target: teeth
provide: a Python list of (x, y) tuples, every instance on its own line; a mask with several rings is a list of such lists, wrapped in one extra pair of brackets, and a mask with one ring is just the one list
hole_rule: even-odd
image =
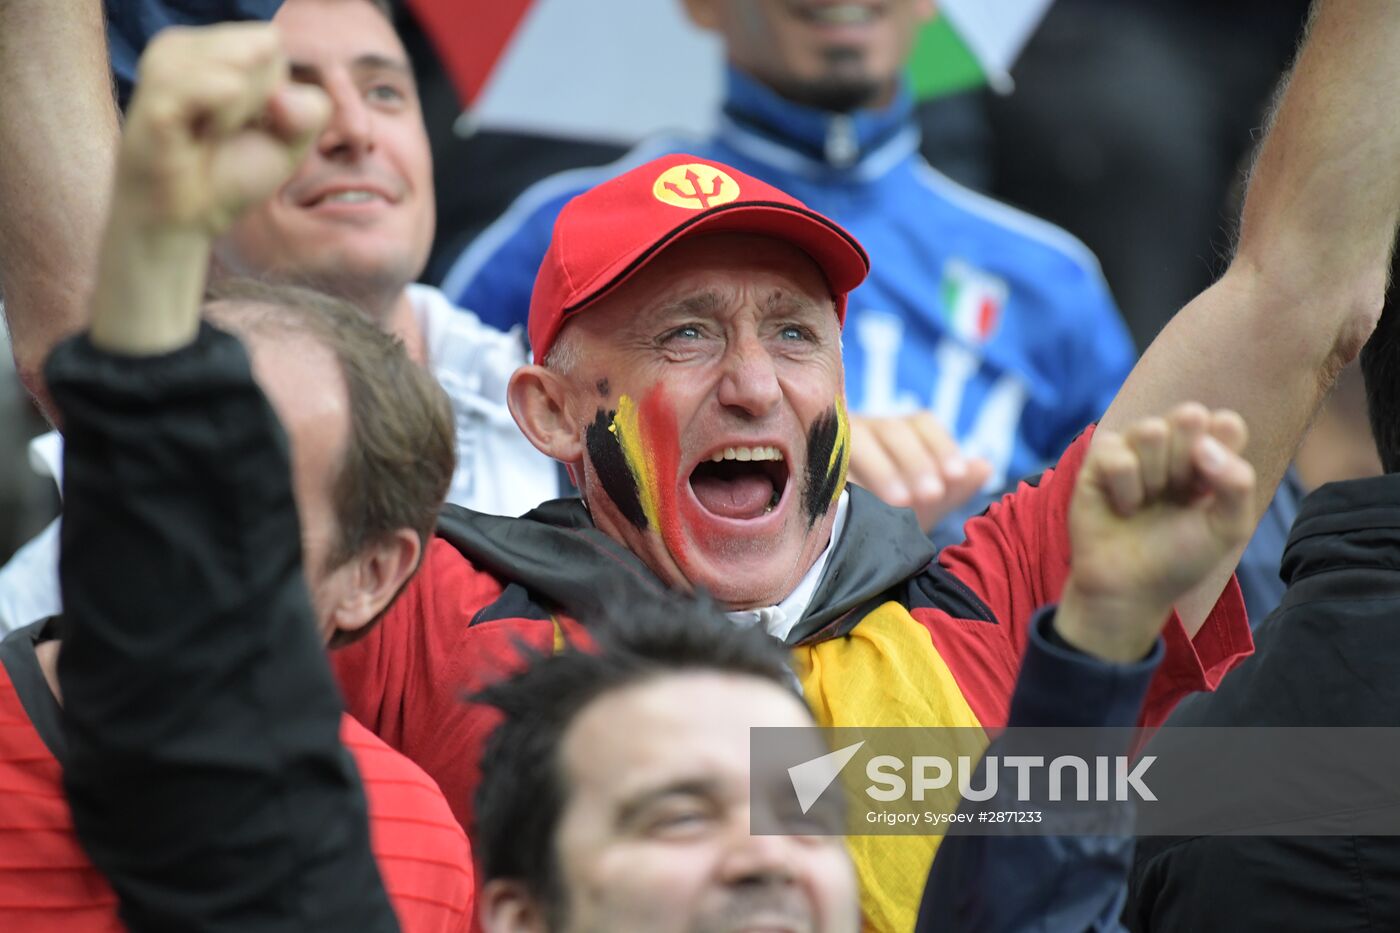
[(814, 8), (809, 11), (810, 17), (819, 22), (837, 25), (843, 25), (863, 23), (873, 19), (875, 15), (874, 9), (860, 4), (839, 4), (835, 5)]
[(713, 462), (721, 462), (726, 460), (749, 461), (780, 461), (784, 459), (781, 452), (775, 447), (754, 447), (726, 448), (711, 455), (708, 459)]
[(364, 203), (378, 198), (378, 195), (372, 192), (360, 190), (349, 190), (335, 193), (327, 196), (324, 201), (329, 202), (352, 203)]

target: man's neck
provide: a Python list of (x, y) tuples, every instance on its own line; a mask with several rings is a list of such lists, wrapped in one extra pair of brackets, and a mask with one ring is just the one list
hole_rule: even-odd
[(54, 696), (61, 705), (62, 698), (57, 671), (57, 666), (61, 645), (60, 641), (54, 639), (41, 642), (35, 646), (35, 655), (44, 678)]

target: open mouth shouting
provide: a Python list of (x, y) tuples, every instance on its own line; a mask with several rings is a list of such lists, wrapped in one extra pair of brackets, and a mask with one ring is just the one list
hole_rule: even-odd
[(723, 519), (743, 521), (755, 519), (774, 512), (781, 503), (789, 486), (790, 472), (787, 459), (778, 445), (721, 446), (700, 461), (690, 474), (689, 485), (693, 498), (701, 508), (712, 515)]
[(599, 408), (584, 433), (592, 477), (587, 484), (611, 504), (610, 513), (643, 537), (631, 546), (664, 579), (674, 570), (689, 584), (707, 590), (723, 604), (746, 609), (787, 593), (828, 542), (816, 526), (829, 517), (843, 487), (849, 458), (848, 422), (839, 396), (827, 410), (815, 413), (801, 438), (775, 424), (776, 431), (759, 434), (749, 425), (714, 426), (683, 439), (666, 392), (658, 387), (637, 401), (624, 394), (617, 398), (613, 408)]
[(787, 538), (802, 539), (829, 510), (842, 489), (850, 450), (844, 407), (839, 400), (810, 425), (799, 460), (785, 438), (727, 435), (711, 441), (695, 459), (683, 459), (674, 413), (659, 390), (638, 402), (621, 395), (614, 410), (599, 410), (586, 432), (586, 448), (602, 489), (624, 518), (640, 531), (658, 533), (676, 562), (686, 568), (697, 558), (761, 562)]

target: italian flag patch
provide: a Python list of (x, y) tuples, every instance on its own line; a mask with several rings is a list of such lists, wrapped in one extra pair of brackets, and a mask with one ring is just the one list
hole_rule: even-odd
[(939, 292), (941, 318), (948, 329), (969, 344), (983, 345), (994, 336), (999, 326), (1009, 290), (1004, 280), (976, 269), (962, 260), (952, 259), (945, 264), (943, 280)]

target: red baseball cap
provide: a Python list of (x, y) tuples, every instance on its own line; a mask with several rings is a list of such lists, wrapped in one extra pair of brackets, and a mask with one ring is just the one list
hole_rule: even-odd
[(835, 223), (776, 188), (722, 164), (685, 154), (674, 154), (648, 162), (573, 198), (561, 211), (534, 286), (527, 330), (536, 362), (543, 362), (567, 319), (622, 284), (668, 247), (694, 234), (741, 233), (765, 235), (788, 242), (806, 252), (823, 271), (835, 302), (838, 319), (843, 324), (848, 294), (865, 279), (870, 260), (856, 239)]

